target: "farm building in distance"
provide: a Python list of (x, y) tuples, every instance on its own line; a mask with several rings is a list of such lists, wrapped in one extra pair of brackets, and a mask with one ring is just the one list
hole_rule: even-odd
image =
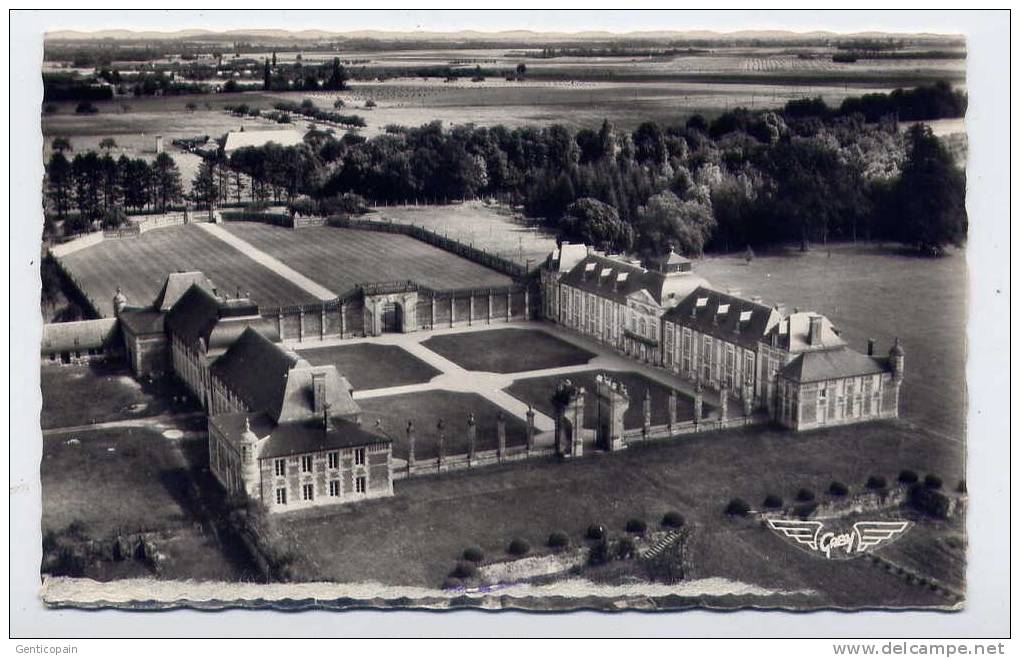
[(631, 357), (666, 368), (700, 386), (719, 391), (722, 401), (732, 397), (741, 402), (747, 415), (755, 409), (765, 410), (774, 421), (795, 430), (897, 417), (904, 364), (903, 348), (897, 339), (886, 358), (876, 356), (871, 342), (866, 356), (850, 349), (827, 318), (815, 313), (797, 312), (784, 317), (778, 308), (715, 290), (693, 274), (690, 261), (672, 253), (645, 266), (630, 258), (605, 254), (580, 245), (563, 243), (549, 256), (541, 273), (544, 316), (549, 319), (588, 336)]

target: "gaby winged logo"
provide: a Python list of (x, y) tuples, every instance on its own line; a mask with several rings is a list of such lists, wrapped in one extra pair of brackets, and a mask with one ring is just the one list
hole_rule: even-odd
[(767, 519), (768, 526), (774, 531), (793, 541), (797, 545), (807, 550), (823, 555), (829, 559), (847, 559), (858, 556), (885, 543), (890, 543), (902, 535), (910, 525), (910, 521), (862, 521), (854, 523), (850, 530), (831, 531), (826, 529), (825, 524), (820, 521), (780, 519)]

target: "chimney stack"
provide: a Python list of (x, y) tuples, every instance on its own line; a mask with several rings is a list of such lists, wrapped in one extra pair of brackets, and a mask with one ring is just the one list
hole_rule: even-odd
[(317, 416), (323, 415), (326, 408), (326, 373), (322, 371), (312, 371), (312, 378), (313, 410)]
[(809, 335), (809, 345), (816, 346), (821, 344), (822, 324), (822, 317), (817, 315), (810, 316)]
[(875, 341), (873, 338), (869, 338), (867, 344), (867, 356), (874, 356)]

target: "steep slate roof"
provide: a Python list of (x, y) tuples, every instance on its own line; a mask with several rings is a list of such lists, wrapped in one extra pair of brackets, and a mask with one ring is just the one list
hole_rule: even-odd
[(257, 453), (258, 459), (268, 459), (328, 450), (392, 442), (389, 436), (367, 429), (356, 423), (345, 419), (331, 419), (329, 430), (325, 430), (320, 419), (311, 419), (307, 421), (275, 424), (265, 413), (224, 413), (210, 418), (210, 422), (234, 445), (238, 445), (245, 430), (247, 420), (248, 426), (259, 439)]
[(785, 378), (800, 383), (814, 382), (882, 373), (889, 370), (888, 359), (867, 356), (846, 347), (834, 349), (804, 352), (780, 370), (780, 375)]
[(575, 265), (561, 280), (563, 284), (580, 289), (625, 305), (629, 295), (646, 289), (656, 303), (667, 307), (680, 301), (698, 287), (706, 284), (705, 280), (691, 273), (674, 274), (670, 275), (647, 269), (617, 257), (611, 257), (596, 253), (590, 253)]
[(356, 418), (360, 413), (360, 408), (352, 397), (352, 388), (347, 379), (341, 376), (334, 365), (314, 366), (303, 362), (290, 371), (283, 394), (282, 402), (276, 421), (282, 423), (315, 417), (312, 378), (313, 373), (323, 373), (325, 377), (325, 404), (329, 406), (330, 417), (336, 419), (345, 417)]
[(44, 324), (41, 343), (41, 352), (44, 354), (56, 352), (73, 351), (104, 348), (117, 340), (118, 334), (117, 318), (103, 318), (73, 322)]
[(260, 316), (257, 305), (246, 299), (222, 300), (200, 285), (192, 284), (167, 314), (166, 324), (172, 333), (182, 339), (186, 344), (194, 345), (203, 340), (208, 352), (226, 349), (250, 326), (274, 340), (279, 340), (278, 330), (274, 324)]
[(138, 309), (132, 308), (125, 308), (120, 312), (119, 317), (123, 327), (136, 336), (140, 335), (161, 334), (164, 332), (165, 313), (151, 308)]
[[(798, 353), (813, 350), (826, 350), (846, 346), (846, 342), (840, 337), (829, 319), (816, 313), (806, 312), (798, 312), (790, 315), (779, 323), (773, 330), (776, 335), (776, 345), (792, 353)], [(809, 341), (810, 321), (811, 317), (821, 317), (821, 342), (817, 345), (811, 345)]]
[(281, 130), (256, 130), (232, 131), (227, 134), (224, 148), (225, 154), (237, 149), (250, 146), (259, 147), (269, 143), (274, 142), (282, 146), (293, 146), (303, 143), (303, 135), (292, 129), (285, 129)]
[(581, 260), (587, 255), (587, 247), (583, 244), (574, 244), (567, 242), (563, 242), (549, 255), (549, 268), (558, 272), (565, 272), (570, 270)]
[(192, 285), (196, 284), (205, 288), (211, 292), (214, 288), (212, 283), (201, 271), (192, 271), (190, 272), (173, 272), (168, 274), (160, 291), (153, 304), (153, 308), (160, 311), (169, 311), (174, 305), (187, 291)]
[(748, 300), (702, 286), (696, 289), (675, 307), (664, 314), (664, 321), (691, 328), (696, 331), (716, 337), (726, 341), (741, 345), (752, 350), (757, 348), (757, 343), (764, 339), (769, 330), (780, 322), (781, 318), (778, 311), (766, 305)]

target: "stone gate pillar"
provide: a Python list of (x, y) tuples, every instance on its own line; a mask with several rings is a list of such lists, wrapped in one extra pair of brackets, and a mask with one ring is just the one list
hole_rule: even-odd
[(324, 340), (326, 333), (326, 323), (327, 313), (325, 304), (321, 305), (320, 318), (320, 340)]
[(299, 322), (298, 329), (299, 327), (298, 338), (299, 342), (304, 342), (305, 324), (305, 312), (303, 307), (299, 309)]
[(281, 342), (284, 340), (284, 331), (283, 312), (280, 308), (277, 313), (278, 331)]
[(597, 429), (597, 443), (600, 448), (610, 451), (616, 451), (626, 448), (624, 437), (624, 415), (630, 405), (630, 398), (626, 388), (623, 384), (613, 380), (609, 376), (599, 374), (596, 379)]
[(584, 388), (575, 386), (568, 378), (559, 384), (553, 396), (553, 404), (556, 410), (556, 433), (555, 440), (557, 453), (560, 457), (567, 458), (579, 457), (583, 456)]
[(443, 468), (445, 460), (444, 450), (445, 438), (445, 426), (443, 420), (439, 419), (437, 423), (437, 470), (441, 471)]
[(647, 438), (650, 432), (651, 424), (651, 404), (650, 391), (647, 387), (645, 393), (643, 400), (642, 431), (644, 437)]
[(534, 451), (535, 427), (535, 413), (530, 405), (529, 406), (526, 413), (527, 421), (527, 425), (526, 448), (528, 456), (531, 456), (533, 449)]
[(506, 456), (506, 423), (502, 411), (500, 411), (497, 416), (497, 435), (498, 439), (497, 450), (497, 457), (499, 462), (503, 462)]
[(488, 290), (487, 295), (487, 323), (491, 323), (492, 319), (492, 294), (491, 290)]
[(408, 421), (406, 431), (408, 446), (407, 473), (410, 475), (415, 465), (415, 434), (413, 421)]
[(467, 423), (468, 462), (469, 466), (474, 464), (476, 454), (476, 445), (477, 431), (475, 418), (473, 413), (469, 413)]
[(473, 293), (469, 293), (469, 307), (468, 326), (472, 325), (474, 320), (475, 302), (475, 297)]
[(699, 425), (701, 421), (703, 412), (703, 395), (702, 386), (699, 379), (695, 387), (694, 410), (694, 422), (695, 426)]
[(450, 303), (450, 326), (451, 328), (455, 326), (455, 296), (451, 294)]
[(340, 338), (343, 338), (346, 332), (345, 310), (343, 302), (338, 304), (339, 318), (339, 324)]

